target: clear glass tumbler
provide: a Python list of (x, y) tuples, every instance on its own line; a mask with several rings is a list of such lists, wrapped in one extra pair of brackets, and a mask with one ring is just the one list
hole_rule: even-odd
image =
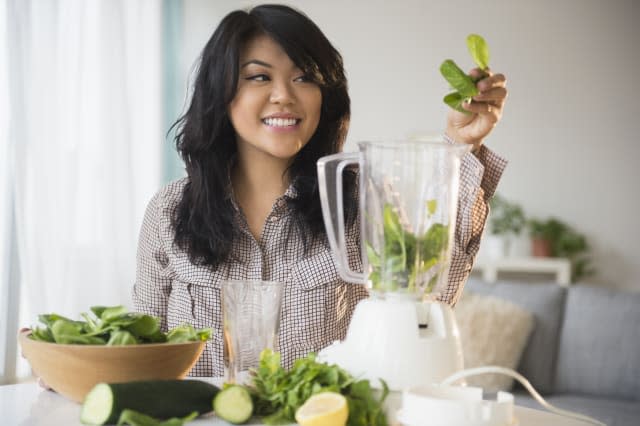
[(278, 350), (278, 336), (283, 284), (278, 282), (264, 281), (239, 280), (222, 282), (222, 302), (224, 347), (225, 380), (229, 383), (245, 383), (248, 378), (249, 369), (258, 367), (260, 354), (265, 349)]

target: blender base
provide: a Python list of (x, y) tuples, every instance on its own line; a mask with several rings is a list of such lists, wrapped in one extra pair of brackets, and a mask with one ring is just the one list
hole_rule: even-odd
[[(382, 388), (379, 379), (383, 379), (391, 390), (401, 391), (409, 387), (437, 383), (452, 374), (463, 369), (463, 358), (458, 329), (452, 309), (448, 305), (438, 302), (420, 302), (407, 298), (396, 298), (378, 299), (371, 298), (361, 301), (356, 307), (345, 340), (340, 342), (336, 342), (319, 352), (318, 357), (319, 361), (337, 364), (356, 377), (370, 380), (372, 387)], [(427, 322), (427, 328), (418, 328), (418, 309), (425, 311)]]

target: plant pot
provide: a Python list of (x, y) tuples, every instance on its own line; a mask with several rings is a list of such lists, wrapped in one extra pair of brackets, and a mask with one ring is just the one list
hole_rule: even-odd
[(507, 257), (512, 258), (525, 258), (531, 256), (531, 246), (530, 239), (527, 235), (523, 234), (513, 234), (506, 237), (509, 241), (507, 248)]
[(492, 260), (501, 259), (507, 256), (508, 243), (504, 237), (490, 234), (483, 237), (480, 248), (480, 251), (478, 255), (478, 259), (488, 260)]
[(546, 239), (538, 238), (532, 238), (531, 243), (531, 252), (534, 257), (551, 257), (552, 251), (551, 241)]

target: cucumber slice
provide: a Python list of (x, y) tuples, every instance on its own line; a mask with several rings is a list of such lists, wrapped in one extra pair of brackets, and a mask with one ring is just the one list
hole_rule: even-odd
[(102, 425), (112, 418), (113, 404), (113, 394), (110, 386), (104, 383), (99, 383), (86, 395), (81, 412), (81, 421), (83, 424), (94, 425)]
[(232, 385), (218, 392), (213, 402), (213, 408), (217, 416), (233, 424), (241, 424), (247, 422), (251, 417), (253, 413), (253, 403), (250, 395), (248, 391), (245, 387), (238, 385)]
[(195, 411), (201, 414), (211, 411), (212, 401), (220, 390), (219, 388), (206, 382), (195, 380), (160, 380), (156, 381), (143, 381), (111, 384), (99, 383), (86, 395), (81, 411), (80, 419), (83, 424), (94, 425), (115, 424), (124, 409), (131, 409), (155, 418), (164, 419), (175, 417), (184, 417)]

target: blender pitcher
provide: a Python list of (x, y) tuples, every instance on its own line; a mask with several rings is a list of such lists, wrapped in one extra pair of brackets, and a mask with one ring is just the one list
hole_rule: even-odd
[[(319, 189), (325, 226), (338, 271), (345, 281), (367, 285), (371, 297), (359, 302), (355, 309), (344, 341), (335, 343), (319, 352), (319, 359), (338, 364), (355, 375), (370, 379), (374, 387), (382, 377), (392, 390), (401, 390), (409, 386), (433, 383), (463, 368), (462, 352), (457, 325), (451, 307), (425, 295), (446, 287), (454, 238), (461, 158), (471, 147), (467, 145), (453, 145), (442, 142), (359, 142), (359, 152), (337, 154), (321, 158), (318, 162)], [(345, 168), (354, 164), (359, 166), (359, 196), (360, 242), (363, 271), (355, 271), (350, 268), (346, 248), (342, 176)]]
[[(390, 293), (421, 297), (434, 289), (446, 285), (453, 241), (458, 196), (460, 159), (471, 147), (464, 145), (453, 145), (437, 142), (359, 142), (359, 152), (337, 154), (321, 158), (318, 162), (319, 187), (324, 219), (329, 241), (340, 274), (345, 281), (367, 284), (372, 295), (382, 297)], [(342, 173), (349, 164), (359, 164), (359, 195), (363, 272), (351, 271), (346, 255), (342, 185)]]

